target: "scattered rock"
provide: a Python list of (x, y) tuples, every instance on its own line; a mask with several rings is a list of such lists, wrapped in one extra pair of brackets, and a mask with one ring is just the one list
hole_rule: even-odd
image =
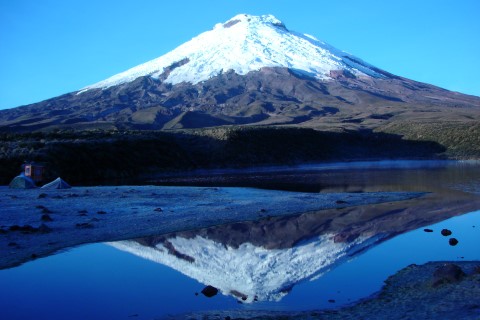
[(77, 228), (84, 229), (89, 229), (94, 227), (93, 224), (86, 222), (88, 223), (77, 223), (76, 226)]
[(10, 247), (14, 247), (18, 246), (18, 244), (14, 242), (9, 242), (8, 245)]
[(453, 233), (449, 230), (447, 229), (443, 229), (442, 228), (441, 233), (443, 236), (448, 236), (452, 234)]
[(46, 193), (42, 193), (40, 194), (39, 194), (37, 198), (40, 199), (46, 198), (48, 195)]
[(456, 246), (457, 245), (459, 241), (455, 238), (450, 238), (449, 240), (449, 244), (452, 246)]
[(260, 210), (261, 213), (265, 213), (267, 210), (263, 208), (261, 209)]
[(466, 274), (463, 271), (459, 266), (451, 263), (448, 263), (441, 266), (436, 269), (433, 275), (433, 286), (435, 287), (445, 283), (453, 283), (461, 281)]
[(247, 296), (243, 296), (241, 299), (244, 301), (246, 301), (248, 297)]
[(78, 214), (78, 216), (87, 216), (87, 214), (85, 213), (82, 213)]
[(425, 230), (424, 228), (424, 232), (427, 232), (430, 233), (434, 231), (431, 229), (426, 228)]
[(330, 303), (334, 303), (337, 301), (333, 299), (329, 299), (328, 302)]
[(108, 212), (102, 211), (97, 211), (97, 214), (105, 214)]
[(210, 285), (209, 285), (205, 287), (201, 292), (204, 296), (209, 297), (209, 298), (214, 296), (217, 295), (218, 291), (218, 289)]
[(21, 227), (17, 225), (13, 225), (9, 227), (9, 230), (12, 231), (19, 231)]
[(163, 209), (159, 207), (160, 208), (155, 208), (154, 211), (159, 212), (163, 212)]
[(44, 214), (41, 216), (41, 220), (47, 222), (53, 221), (53, 220), (48, 214)]
[(12, 231), (18, 231), (25, 234), (30, 234), (39, 232), (40, 233), (47, 233), (51, 231), (51, 228), (42, 223), (38, 228), (33, 227), (29, 225), (20, 226), (16, 225), (10, 226), (9, 230)]
[(81, 210), (79, 211), (78, 212), (78, 213), (82, 214), (86, 214), (89, 212), (86, 210)]
[(197, 292), (195, 292), (195, 296), (198, 296), (200, 294)]
[(28, 233), (32, 233), (36, 232), (36, 228), (33, 227), (29, 225), (20, 226), (16, 225), (13, 226), (9, 228), (11, 229), (9, 230), (14, 231), (19, 231), (26, 234)]

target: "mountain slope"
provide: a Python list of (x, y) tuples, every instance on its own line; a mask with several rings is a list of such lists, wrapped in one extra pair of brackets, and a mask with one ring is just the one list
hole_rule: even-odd
[(445, 121), (466, 124), (477, 123), (480, 116), (480, 98), (453, 92), (393, 75), (377, 68), (310, 36), (289, 31), (283, 23), (272, 16), (260, 16), (238, 15), (225, 23), (216, 25), (212, 30), (203, 33), (165, 55), (75, 92), (23, 107), (0, 111), (0, 130), (17, 132), (58, 129), (145, 129), (162, 130), (212, 127), (224, 125), (292, 125), (332, 131), (392, 128), (392, 124), (402, 125), (409, 122), (434, 123)]
[(177, 84), (183, 82), (188, 82), (195, 84), (212, 78), (222, 73), (231, 70), (240, 75), (244, 75), (252, 71), (257, 71), (265, 67), (284, 67), (310, 75), (318, 79), (328, 79), (331, 70), (346, 70), (355, 75), (369, 75), (379, 77), (383, 76), (375, 71), (374, 67), (366, 65), (357, 58), (336, 49), (318, 40), (311, 36), (290, 32), (281, 21), (270, 15), (260, 16), (253, 16), (242, 14), (234, 17), (225, 23), (216, 25), (213, 30), (203, 33), (172, 51), (158, 58), (111, 77), (96, 84), (87, 87), (81, 91), (97, 88), (103, 89), (116, 85), (133, 81), (139, 77), (148, 75), (154, 78), (164, 78), (166, 83)]

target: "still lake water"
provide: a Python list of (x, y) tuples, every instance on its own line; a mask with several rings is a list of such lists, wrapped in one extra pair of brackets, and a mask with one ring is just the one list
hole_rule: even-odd
[[(379, 290), (387, 277), (409, 264), (446, 260), (480, 260), (480, 208), (468, 205), (480, 196), (480, 162), (458, 162), (388, 161), (322, 165), (293, 168), (275, 168), (246, 172), (222, 172), (200, 175), (194, 179), (182, 177), (164, 178), (156, 183), (168, 185), (243, 186), (309, 192), (419, 191), (433, 192), (429, 198), (400, 205), (392, 204), (369, 206), (360, 210), (349, 209), (284, 218), (220, 227), (114, 243), (85, 245), (45, 258), (26, 263), (16, 268), (0, 270), (0, 307), (2, 319), (151, 319), (196, 311), (229, 310), (305, 310), (338, 307), (373, 294)], [(199, 292), (207, 285), (213, 285), (222, 292), (209, 299)], [(460, 243), (451, 247), (440, 231), (447, 228)], [(431, 233), (423, 228), (433, 229)]]

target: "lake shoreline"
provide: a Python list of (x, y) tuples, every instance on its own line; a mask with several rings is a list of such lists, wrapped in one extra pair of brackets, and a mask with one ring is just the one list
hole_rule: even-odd
[(224, 127), (198, 130), (162, 131), (71, 131), (20, 133), (0, 133), (4, 153), (0, 159), (0, 184), (6, 184), (16, 175), (22, 163), (29, 160), (45, 163), (49, 180), (59, 176), (72, 184), (79, 185), (104, 183), (117, 184), (135, 183), (158, 173), (173, 173), (199, 169), (248, 168), (260, 166), (291, 165), (319, 162), (399, 159), (480, 159), (479, 151), (462, 148), (448, 148), (434, 141), (408, 140), (397, 134), (377, 132), (368, 130), (337, 132), (317, 131), (313, 129), (289, 127)]
[(241, 188), (133, 186), (121, 186), (119, 187), (78, 187), (60, 190), (33, 189), (27, 190), (10, 189), (6, 187), (0, 187), (0, 202), (2, 206), (0, 221), (0, 269), (13, 267), (41, 257), (50, 255), (60, 250), (87, 243), (114, 241), (209, 227), (235, 222), (260, 220), (281, 216), (295, 216), (303, 213), (380, 203), (400, 201), (422, 197), (426, 193), (416, 192), (336, 193), (322, 194)]
[(385, 280), (385, 286), (378, 293), (347, 306), (336, 309), (295, 312), (247, 311), (222, 311), (191, 313), (179, 316), (166, 317), (165, 319), (200, 319), (215, 320), (234, 319), (267, 320), (287, 319), (291, 320), (312, 319), (336, 320), (345, 319), (452, 319), (478, 319), (480, 312), (480, 261), (442, 261), (438, 262), (431, 262), (421, 265), (412, 264), (399, 271)]
[[(199, 235), (221, 244), (230, 250), (247, 243), (263, 248), (276, 250), (292, 248), (298, 243), (323, 234), (339, 245), (348, 245), (365, 236), (376, 240), (366, 244), (364, 250), (368, 250), (381, 242), (413, 230), (429, 238), (439, 238), (442, 246), (450, 248), (449, 240), (432, 224), (480, 209), (477, 162), (457, 162), (433, 161), (374, 161), (376, 162), (319, 163), (295, 167), (266, 167), (235, 171), (207, 172), (203, 175), (186, 176), (185, 183), (194, 185), (199, 177), (212, 184), (203, 187), (187, 186), (183, 187), (146, 185), (132, 186), (76, 187), (63, 190), (34, 189), (22, 190), (0, 187), (0, 269), (12, 268), (31, 261), (47, 257), (84, 244), (109, 241), (132, 240), (142, 244), (164, 244), (170, 256), (201, 261), (200, 256), (190, 255), (172, 240), (176, 237), (192, 239)], [(467, 319), (477, 319), (471, 314), (478, 315), (477, 289), (480, 280), (473, 272), (480, 264), (476, 259), (465, 255), (466, 261), (453, 261), (468, 275), (460, 281), (432, 288), (434, 270), (443, 263), (431, 262), (420, 266), (412, 265), (399, 272), (395, 272), (409, 263), (421, 263), (438, 260), (410, 261), (381, 276), (378, 283), (391, 274), (383, 291), (351, 304), (341, 300), (326, 302), (331, 297), (323, 297), (323, 302), (301, 310), (320, 309), (316, 311), (288, 311), (282, 312), (206, 311), (188, 315), (193, 319), (351, 319), (366, 318), (371, 319), (400, 318), (406, 313), (411, 318), (461, 317)], [(467, 237), (449, 224), (442, 227), (451, 229), (460, 242), (460, 250)], [(246, 176), (245, 186), (230, 178), (237, 176)], [(223, 175), (232, 186), (217, 184)], [(442, 256), (439, 260), (454, 260), (453, 256)], [(427, 233), (423, 228), (434, 229), (433, 233)], [(204, 285), (217, 283), (203, 280)], [(290, 178), (290, 170), (297, 174)]]

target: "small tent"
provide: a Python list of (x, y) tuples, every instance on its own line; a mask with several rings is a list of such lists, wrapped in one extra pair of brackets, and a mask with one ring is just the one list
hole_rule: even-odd
[(17, 176), (10, 182), (9, 187), (13, 189), (31, 189), (36, 187), (34, 181), (30, 178), (26, 176), (23, 173), (18, 176)]
[(59, 177), (53, 181), (41, 187), (43, 189), (67, 189), (72, 187), (69, 184)]

